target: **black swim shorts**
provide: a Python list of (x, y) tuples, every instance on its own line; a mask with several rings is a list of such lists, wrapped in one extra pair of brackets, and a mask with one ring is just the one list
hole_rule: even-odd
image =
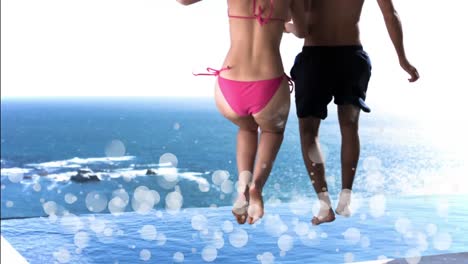
[(295, 84), (295, 96), (297, 115), (300, 118), (311, 116), (323, 119), (327, 118), (327, 106), (334, 97), (334, 103), (338, 105), (352, 104), (357, 106), (365, 112), (370, 112), (370, 108), (365, 103), (366, 93), (371, 73), (371, 62), (368, 55), (359, 44), (350, 46), (304, 46), (302, 52), (297, 55), (293, 68), (291, 70), (291, 76)]

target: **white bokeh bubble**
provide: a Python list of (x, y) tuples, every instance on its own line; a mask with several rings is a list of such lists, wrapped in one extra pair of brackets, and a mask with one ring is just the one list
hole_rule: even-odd
[(181, 126), (180, 125), (177, 121), (175, 124), (174, 122), (173, 129), (175, 130), (179, 130)]
[(299, 196), (297, 196), (292, 198), (289, 204), (288, 204), (290, 209), (295, 215), (299, 215), (300, 216), (310, 214), (311, 212), (310, 205), (314, 202), (311, 198)]
[(408, 218), (404, 217), (399, 217), (395, 222), (395, 226), (394, 224), (395, 229), (398, 233), (403, 234), (403, 235), (410, 231), (412, 227), (411, 221)]
[(166, 204), (166, 208), (167, 212), (172, 214), (177, 213), (178, 213), (181, 208), (183, 204), (183, 197), (179, 192), (175, 191), (167, 194), (165, 200)]
[(160, 201), (160, 194), (155, 190), (150, 190), (150, 193), (153, 197), (154, 205), (157, 205)]
[(106, 221), (105, 221), (101, 219), (90, 219), (90, 229), (96, 233), (97, 234), (99, 234), (103, 232), (106, 227)]
[(204, 179), (198, 182), (198, 187), (201, 192), (208, 192), (210, 189), (210, 184)]
[(384, 174), (382, 172), (378, 171), (371, 171), (366, 173), (365, 180), (365, 188), (369, 193), (373, 193), (383, 191), (385, 188), (386, 178)]
[(297, 223), (294, 229), (295, 233), (299, 236), (304, 236), (308, 234), (309, 232), (309, 224), (301, 221)]
[(179, 179), (178, 170), (176, 167), (161, 167), (158, 171), (159, 174), (162, 175), (163, 178), (166, 182), (171, 183), (177, 183)]
[(214, 261), (217, 257), (217, 250), (215, 247), (211, 246), (208, 246), (204, 247), (201, 253), (202, 257), (202, 259), (206, 262), (210, 262)]
[(354, 245), (360, 242), (361, 238), (361, 234), (358, 228), (348, 228), (343, 234), (345, 240), (350, 244)]
[(48, 221), (51, 223), (56, 223), (58, 219), (58, 217), (54, 214), (52, 214), (48, 216)]
[(96, 191), (91, 191), (93, 192), (88, 193), (85, 200), (86, 204), (86, 208), (87, 207), (89, 211), (97, 213), (101, 212), (106, 209), (108, 201), (106, 196)]
[(452, 244), (452, 238), (450, 234), (446, 232), (438, 232), (433, 238), (433, 245), (435, 249), (440, 250), (449, 250)]
[(111, 199), (108, 204), (108, 210), (109, 210), (111, 214), (116, 215), (122, 214), (125, 210), (126, 205), (124, 201), (123, 201), (121, 197), (115, 197)]
[(84, 228), (84, 224), (79, 217), (73, 214), (68, 214), (60, 218), (60, 223), (64, 230), (65, 231), (68, 233), (74, 234), (78, 232), (80, 230)]
[(203, 215), (199, 214), (200, 215), (194, 215), (191, 220), (191, 224), (193, 229), (200, 231), (206, 229), (208, 224), (208, 222), (207, 218)]
[(234, 186), (233, 182), (230, 180), (225, 180), (221, 185), (221, 190), (222, 192), (227, 194), (232, 193)]
[(405, 254), (405, 259), (408, 264), (417, 264), (420, 262), (421, 258), (421, 252), (416, 249), (409, 249)]
[(176, 263), (180, 263), (184, 262), (184, 254), (181, 252), (177, 252), (175, 253), (174, 253), (173, 257), (173, 261)]
[(232, 222), (228, 220), (227, 220), (223, 222), (222, 229), (225, 233), (228, 233), (232, 232), (234, 227)]
[(166, 235), (160, 232), (159, 231), (156, 239), (157, 243), (158, 246), (162, 246), (166, 243), (167, 239)]
[(159, 164), (163, 166), (170, 167), (177, 167), (178, 163), (178, 159), (177, 158), (174, 154), (170, 153), (166, 153), (162, 155), (159, 160)]
[(223, 182), (229, 178), (229, 172), (224, 170), (216, 170), (212, 175), (212, 182), (216, 185), (220, 186)]
[(361, 247), (365, 249), (369, 248), (370, 244), (370, 238), (367, 236), (362, 236), (361, 239)]
[(386, 199), (384, 195), (382, 194), (378, 194), (373, 196), (369, 199), (369, 208), (371, 216), (372, 216), (375, 218), (377, 218), (382, 216), (385, 214), (386, 206)]
[(132, 203), (132, 207), (134, 211), (140, 214), (148, 214), (153, 208), (156, 202), (157, 197), (152, 190), (148, 189), (148, 187), (144, 186), (140, 186), (135, 189), (133, 196)]
[(87, 247), (89, 242), (89, 236), (87, 232), (81, 231), (74, 235), (74, 243), (78, 248), (82, 249)]
[(40, 192), (42, 188), (40, 184), (39, 183), (35, 183), (33, 186), (33, 190), (37, 192)]
[(229, 234), (229, 241), (232, 246), (238, 248), (244, 247), (247, 244), (248, 240), (248, 234), (245, 230), (240, 228), (236, 228), (234, 231)]
[(13, 183), (18, 183), (22, 181), (24, 177), (24, 173), (22, 172), (19, 172), (15, 173), (9, 173), (8, 176), (9, 181)]
[(261, 264), (273, 264), (275, 259), (274, 255), (270, 252), (264, 252), (263, 254), (258, 256), (258, 260), (259, 260)]
[(71, 193), (67, 193), (66, 195), (65, 193), (64, 199), (67, 204), (72, 204), (77, 201), (78, 198), (73, 194)]
[(344, 262), (347, 263), (352, 263), (354, 260), (354, 254), (350, 252), (348, 252), (344, 254)]
[(113, 140), (107, 144), (105, 148), (105, 155), (108, 157), (120, 157), (125, 155), (126, 148), (123, 142), (119, 140)]
[(151, 252), (149, 250), (145, 249), (144, 249), (140, 251), (140, 259), (144, 261), (147, 261), (151, 259)]
[(167, 177), (167, 175), (161, 177), (156, 177), (156, 180), (159, 186), (164, 189), (167, 190), (173, 189), (178, 183), (178, 178), (177, 173), (174, 181), (170, 181), (166, 180), (165, 176)]
[(277, 214), (267, 214), (264, 218), (264, 226), (265, 232), (271, 236), (276, 237), (278, 237), (288, 230), (288, 226), (282, 221), (281, 217)]
[(140, 236), (141, 238), (147, 241), (152, 241), (157, 239), (157, 230), (155, 226), (153, 225), (145, 225), (139, 230)]
[(10, 208), (14, 206), (14, 202), (9, 200), (8, 201), (7, 200), (5, 204), (7, 208)]
[(293, 242), (294, 240), (292, 236), (288, 235), (281, 235), (278, 239), (277, 244), (280, 250), (286, 252), (292, 249), (293, 247)]
[(323, 164), (326, 160), (328, 152), (328, 148), (326, 145), (322, 144), (316, 146), (319, 148), (314, 147), (310, 147), (307, 153), (308, 153), (308, 157), (310, 160), (311, 161), (316, 164)]
[(43, 209), (47, 216), (48, 215), (56, 215), (57, 211), (57, 204), (53, 201), (48, 201), (43, 204)]
[(56, 260), (60, 263), (69, 263), (71, 257), (70, 253), (66, 248), (62, 247), (57, 250), (59, 251), (54, 252), (53, 255)]
[(224, 240), (223, 233), (220, 231), (215, 231), (213, 235), (212, 245), (217, 249), (222, 249), (220, 248), (224, 247)]

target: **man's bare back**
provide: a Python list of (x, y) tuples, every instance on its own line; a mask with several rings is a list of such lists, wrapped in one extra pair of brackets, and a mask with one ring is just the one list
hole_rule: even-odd
[(307, 27), (306, 30), (307, 34), (305, 40), (304, 46), (326, 46), (349, 45), (353, 45), (360, 44), (359, 31), (359, 27), (358, 25), (364, 0), (304, 0), (304, 8), (306, 12)]

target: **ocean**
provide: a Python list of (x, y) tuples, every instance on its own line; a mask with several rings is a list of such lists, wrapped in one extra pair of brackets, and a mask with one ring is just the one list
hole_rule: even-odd
[[(263, 193), (266, 207), (265, 217), (254, 226), (236, 224), (230, 212), (237, 178), (235, 161), (236, 127), (218, 113), (212, 98), (71, 97), (67, 98), (1, 98), (1, 234), (31, 263), (306, 263), (340, 263), (387, 258), (411, 257), (409, 261), (416, 264), (419, 256), (468, 251), (468, 239), (462, 235), (468, 233), (467, 216), (468, 191), (457, 180), (468, 172), (465, 159), (455, 147), (441, 145), (438, 140), (429, 138), (426, 130), (410, 118), (395, 117), (378, 111), (360, 116), (361, 155), (356, 177), (352, 204), (353, 214), (350, 218), (338, 217), (334, 223), (317, 226), (310, 225), (310, 218), (319, 206), (303, 164), (299, 142), (298, 125), (293, 104), (281, 149)], [(334, 108), (331, 104), (329, 116), (321, 125), (320, 138), (325, 157), (329, 191), (335, 203), (340, 189), (340, 132)], [(75, 177), (80, 172), (96, 180), (80, 181)]]

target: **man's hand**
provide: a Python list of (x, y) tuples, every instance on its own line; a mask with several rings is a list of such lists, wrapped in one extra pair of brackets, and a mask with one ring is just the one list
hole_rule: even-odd
[(404, 59), (405, 60), (400, 60), (400, 65), (402, 68), (404, 70), (410, 75), (409, 82), (414, 82), (418, 80), (420, 76), (416, 68), (409, 63), (408, 60)]
[(286, 22), (285, 24), (284, 22), (284, 28), (283, 32), (285, 33), (289, 33), (293, 32), (294, 28), (294, 24), (290, 22)]

